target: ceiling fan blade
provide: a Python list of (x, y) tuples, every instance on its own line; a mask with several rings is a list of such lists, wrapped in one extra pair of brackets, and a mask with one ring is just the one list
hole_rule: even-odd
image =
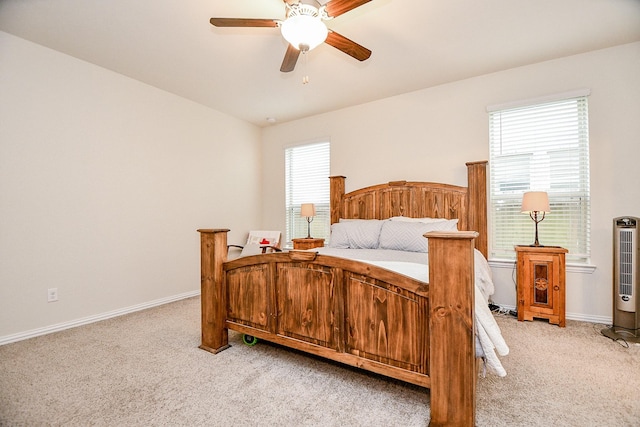
[(293, 71), (296, 65), (298, 58), (300, 54), (300, 50), (296, 48), (289, 44), (286, 51), (285, 56), (280, 69), (281, 72), (289, 72)]
[(347, 54), (360, 61), (364, 61), (370, 57), (372, 52), (368, 49), (349, 39), (331, 30), (330, 29), (328, 35), (326, 41), (324, 42), (338, 49)]
[(217, 27), (277, 27), (280, 20), (272, 19), (258, 19), (236, 18), (211, 18), (210, 21), (211, 24)]
[(332, 17), (336, 17), (360, 6), (372, 0), (331, 0), (324, 6), (328, 16)]

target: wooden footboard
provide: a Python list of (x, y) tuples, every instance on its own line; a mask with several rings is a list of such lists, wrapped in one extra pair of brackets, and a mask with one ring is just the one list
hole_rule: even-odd
[(202, 340), (200, 348), (216, 353), (228, 347), (228, 328), (239, 332), (431, 389), (431, 426), (475, 426), (475, 397), (476, 385), (475, 362), (474, 281), (473, 249), (478, 232), (429, 232), (430, 279), (428, 284), (369, 264), (308, 252), (296, 251), (259, 255), (226, 261), (227, 229), (207, 229), (199, 231), (201, 236)]

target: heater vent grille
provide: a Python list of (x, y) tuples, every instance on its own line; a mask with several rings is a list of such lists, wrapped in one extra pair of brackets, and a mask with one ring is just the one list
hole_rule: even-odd
[(619, 293), (622, 295), (633, 296), (633, 273), (634, 267), (633, 260), (634, 262), (633, 245), (633, 232), (630, 230), (621, 229), (619, 236), (619, 256), (620, 254), (619, 263)]

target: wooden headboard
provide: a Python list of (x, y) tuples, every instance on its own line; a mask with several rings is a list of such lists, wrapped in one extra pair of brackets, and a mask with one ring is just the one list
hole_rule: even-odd
[(486, 258), (488, 250), (487, 229), (487, 208), (486, 169), (487, 161), (467, 162), (468, 182), (466, 187), (440, 183), (397, 181), (371, 186), (345, 193), (345, 176), (330, 176), (330, 189), (331, 223), (338, 222), (340, 218), (371, 219), (385, 219), (395, 216), (403, 216), (416, 218), (425, 217), (458, 219), (458, 229), (462, 231), (476, 231), (480, 234), (476, 241), (476, 247)]

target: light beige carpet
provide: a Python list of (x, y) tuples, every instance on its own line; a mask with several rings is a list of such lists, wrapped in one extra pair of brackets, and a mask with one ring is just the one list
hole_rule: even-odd
[[(7, 426), (317, 426), (425, 426), (429, 418), (429, 390), (370, 374), (264, 343), (251, 348), (243, 345), (238, 334), (230, 332), (231, 348), (215, 356), (199, 349), (199, 298), (192, 298), (145, 311), (0, 347), (0, 426)], [(640, 426), (640, 345), (624, 347), (600, 335), (601, 325), (569, 321), (566, 328), (549, 325), (546, 321), (520, 322), (509, 316), (498, 316), (497, 320), (511, 349), (511, 354), (501, 359), (508, 373), (506, 378), (488, 377), (478, 379), (477, 425), (485, 426)]]

